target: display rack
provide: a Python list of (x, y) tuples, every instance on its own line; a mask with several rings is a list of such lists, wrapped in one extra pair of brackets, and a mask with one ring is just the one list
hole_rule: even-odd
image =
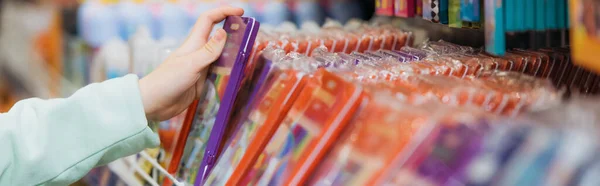
[[(555, 99), (563, 95), (563, 91), (567, 90), (567, 95), (578, 93), (580, 89), (582, 94), (590, 94), (588, 95), (596, 94), (600, 92), (600, 77), (592, 72), (582, 67), (575, 65), (573, 61), (566, 60), (561, 66), (552, 67), (548, 66), (545, 67), (541, 64), (543, 60), (549, 64), (548, 60), (541, 57), (539, 61), (535, 61), (534, 57), (531, 57), (532, 61), (531, 63), (527, 62), (521, 63), (523, 62), (516, 63), (510, 62), (510, 64), (507, 62), (503, 62), (503, 60), (510, 61), (507, 56), (496, 55), (492, 55), (489, 53), (480, 52), (478, 51), (485, 50), (484, 46), (490, 41), (486, 41), (486, 29), (484, 25), (479, 28), (457, 28), (443, 24), (436, 23), (432, 23), (432, 20), (425, 20), (419, 17), (401, 17), (403, 16), (398, 17), (393, 15), (393, 9), (389, 9), (392, 13), (389, 15), (378, 15), (374, 16), (372, 20), (370, 20), (369, 24), (376, 26), (387, 24), (391, 24), (393, 29), (400, 29), (410, 34), (409, 41), (406, 43), (412, 43), (414, 46), (408, 46), (407, 48), (424, 45), (431, 44), (430, 40), (431, 41), (435, 41), (434, 44), (440, 44), (435, 42), (439, 41), (443, 41), (441, 43), (448, 42), (453, 44), (445, 43), (449, 46), (444, 47), (449, 47), (457, 50), (461, 50), (468, 51), (468, 55), (482, 55), (478, 57), (486, 56), (484, 57), (486, 58), (481, 61), (490, 60), (494, 62), (482, 62), (479, 64), (485, 64), (490, 66), (482, 67), (478, 66), (474, 68), (493, 68), (510, 71), (537, 77), (544, 78), (544, 80), (548, 80), (552, 82), (555, 86), (561, 89), (555, 92), (549, 91), (552, 93), (545, 94), (541, 96), (538, 95), (527, 97), (534, 94), (520, 94), (523, 92), (514, 93), (518, 95), (516, 96), (509, 93), (503, 94), (505, 92), (510, 92), (502, 89), (503, 87), (495, 87), (494, 91), (490, 91), (491, 92), (484, 95), (480, 95), (478, 91), (489, 91), (488, 89), (486, 89), (479, 87), (474, 88), (470, 86), (469, 89), (462, 93), (463, 89), (452, 89), (453, 93), (461, 94), (464, 97), (457, 98), (451, 101), (448, 101), (449, 97), (443, 97), (449, 95), (442, 95), (440, 99), (444, 102), (450, 105), (463, 105), (474, 104), (475, 102), (482, 105), (476, 105), (488, 109), (489, 112), (499, 115), (504, 115), (513, 116), (520, 112), (521, 108), (525, 108), (529, 109), (533, 108), (537, 109), (542, 103), (550, 103), (554, 104), (556, 103), (547, 100)], [(179, 186), (188, 185), (185, 181), (178, 180), (175, 175), (171, 174), (174, 172), (169, 172), (166, 166), (159, 161), (165, 159), (165, 154), (161, 150), (155, 149), (150, 149), (152, 150), (147, 150), (131, 156), (119, 159), (115, 161), (110, 163), (104, 168), (109, 169), (110, 174), (116, 175), (120, 181), (127, 185), (150, 185), (154, 186), (165, 185), (169, 185), (171, 184)], [(561, 50), (563, 48), (569, 48), (569, 30), (564, 30), (553, 29), (546, 32), (539, 31), (541, 32), (533, 32), (535, 31), (528, 32), (519, 32), (501, 33), (502, 37), (506, 37), (505, 42), (506, 47), (502, 48), (503, 50), (507, 49), (518, 48), (524, 48), (533, 49), (537, 50), (542, 48), (550, 48), (554, 47), (557, 48), (561, 48), (556, 50)], [(23, 97), (46, 95), (44, 94), (50, 94), (43, 91), (50, 91), (46, 89), (42, 89), (41, 94), (39, 90), (31, 90), (31, 87), (25, 86), (20, 85), (39, 84), (41, 83), (37, 82), (32, 84), (29, 80), (24, 80), (18, 77), (15, 77), (14, 72), (3, 73), (3, 71), (0, 71), (1, 76), (5, 76), (0, 78), (7, 79), (10, 86), (9, 87), (13, 88), (12, 91), (26, 92), (28, 93), (19, 95), (27, 95)], [(71, 85), (70, 81), (66, 78), (61, 76), (60, 70), (51, 69), (46, 72), (51, 75), (47, 75), (55, 78), (57, 83), (58, 81), (64, 87), (66, 87), (62, 91), (63, 95), (67, 95), (73, 92), (79, 86)], [(464, 65), (466, 66), (460, 66), (466, 68), (461, 70), (462, 76), (457, 76), (459, 80), (453, 81), (452, 82), (448, 81), (447, 84), (460, 83), (464, 83), (467, 88), (467, 84), (471, 85), (469, 81), (465, 81), (465, 79), (470, 79), (468, 80), (476, 79), (481, 77), (485, 77), (485, 74), (480, 73), (480, 71), (471, 72), (468, 69), (475, 66)], [(369, 41), (370, 43), (367, 50), (361, 48), (361, 51), (357, 50), (361, 47), (360, 44), (363, 41), (359, 41), (359, 44), (356, 47), (356, 49), (349, 52), (346, 52), (349, 50), (340, 51), (342, 52), (337, 51), (335, 52), (341, 53), (356, 54), (357, 56), (364, 55), (360, 57), (370, 57), (367, 55), (380, 55), (378, 54), (385, 55), (380, 53), (374, 54), (375, 53), (364, 54), (367, 52), (371, 52), (372, 45), (373, 41)], [(99, 45), (97, 46), (93, 46), (82, 50), (89, 50), (85, 52), (93, 53), (94, 59), (98, 59), (98, 55), (110, 55), (111, 52), (106, 52), (102, 53), (103, 45)], [(90, 63), (87, 64), (91, 64), (89, 68), (94, 69), (92, 70), (97, 70), (96, 74), (97, 73), (103, 74), (106, 67), (104, 62), (100, 60), (100, 62)], [(421, 95), (413, 97), (408, 96), (406, 97), (402, 97), (402, 99), (413, 101), (417, 103), (422, 99), (428, 99), (431, 97), (440, 96), (438, 95), (432, 96), (430, 91), (430, 93), (426, 95)], [(360, 116), (355, 116), (358, 121), (365, 120), (365, 118), (368, 118), (376, 120), (379, 119), (384, 120), (378, 117), (378, 113), (366, 112), (366, 114)], [(309, 43), (307, 49), (303, 49), (306, 51), (301, 52), (301, 55), (308, 55), (312, 53), (316, 53), (321, 52), (322, 48), (314, 47), (312, 49)], [(469, 137), (465, 140), (477, 141), (480, 140), (478, 131), (467, 131)], [(290, 182), (293, 186), (297, 183), (306, 183), (307, 178), (306, 175), (302, 175), (299, 177), (295, 177)], [(151, 69), (157, 65), (157, 61), (159, 62), (165, 59), (166, 56), (159, 56), (161, 57), (156, 57), (155, 61), (149, 63), (144, 65), (152, 66), (145, 70)], [(436, 79), (429, 79), (425, 78), (425, 80), (422, 80), (421, 84), (409, 88), (421, 89), (419, 86), (426, 86), (430, 83)], [(550, 90), (545, 87), (546, 84), (536, 81), (532, 81), (531, 80), (532, 84), (538, 83), (536, 85), (540, 85), (535, 91), (543, 91)], [(165, 47), (164, 43), (160, 43), (159, 41), (153, 41), (154, 43), (150, 45), (152, 50), (157, 49), (164, 49), (160, 47)], [(443, 74), (450, 77), (456, 76), (454, 69), (453, 69), (448, 72), (441, 70), (438, 72), (434, 72), (438, 75)], [(405, 54), (395, 55), (397, 54), (391, 54), (390, 56), (403, 59), (399, 61), (405, 62), (416, 61), (411, 59), (409, 60), (404, 59), (406, 57)], [(447, 65), (449, 64), (440, 65), (436, 63), (438, 66), (430, 65), (435, 67), (430, 69), (434, 69), (439, 70), (436, 68), (445, 69), (450, 69), (454, 67), (447, 67), (453, 65)], [(323, 158), (324, 155), (321, 153), (313, 153), (306, 157), (314, 159), (316, 157)], [(95, 177), (86, 179), (101, 179), (99, 177), (106, 177), (106, 175), (100, 173), (100, 175), (94, 174), (88, 175), (88, 177)], [(302, 167), (300, 171), (294, 172), (295, 173), (304, 171), (305, 174), (306, 169), (315, 169), (313, 164)], [(125, 60), (129, 62), (131, 66), (135, 66), (135, 64), (131, 65), (135, 60), (132, 54), (128, 54), (129, 56)], [(568, 49), (563, 50), (560, 57), (569, 58), (569, 53)], [(410, 146), (409, 150), (423, 153), (419, 147), (415, 145), (416, 146)], [(127, 47), (131, 47), (131, 41), (122, 41), (120, 44)], [(135, 73), (141, 76), (143, 76), (145, 72), (131, 70), (127, 73)], [(337, 149), (331, 149), (332, 153), (343, 153), (343, 149), (335, 148)], [(402, 157), (399, 159), (394, 159), (393, 163), (394, 162), (403, 161), (408, 161), (408, 157)], [(367, 105), (371, 108), (376, 109), (381, 109), (381, 107), (387, 107), (380, 105)], [(392, 110), (396, 113), (403, 113), (397, 110), (403, 110), (404, 108), (399, 109), (395, 107), (391, 108), (385, 108)], [(466, 113), (471, 113), (471, 110), (465, 111), (458, 109), (457, 113), (463, 115)], [(327, 72), (319, 72), (311, 75), (318, 74), (315, 76), (327, 76)], [(341, 134), (342, 132), (337, 131), (336, 135), (339, 135), (340, 139), (346, 139), (342, 137), (348, 137)], [(405, 90), (394, 89), (393, 91), (397, 91), (398, 95), (403, 94)], [(472, 111), (478, 116), (483, 115), (487, 116), (487, 113), (480, 113), (476, 111)], [(463, 122), (458, 119), (451, 117), (451, 122)], [(426, 140), (424, 136), (411, 136), (419, 139), (420, 140)], [(268, 171), (265, 172), (271, 171), (270, 174), (276, 171), (271, 167), (269, 167)], [(409, 66), (411, 65), (406, 65), (407, 70), (409, 68), (418, 69), (417, 67)], [(426, 112), (421, 113), (419, 109), (415, 108), (415, 113), (422, 114)], [(293, 46), (289, 48), (295, 47), (294, 50), (298, 50), (300, 44), (295, 43), (299, 46)], [(258, 185), (266, 185), (266, 182), (258, 182)], [(510, 75), (515, 75), (513, 74), (509, 74), (506, 79), (515, 78), (514, 76), (508, 77)], [(44, 67), (38, 67), (41, 65), (32, 65), (36, 68), (46, 68)], [(353, 104), (355, 105), (354, 109), (361, 103), (357, 102)], [(323, 146), (327, 145), (332, 145), (330, 144), (320, 143), (318, 144)], [(342, 97), (344, 96), (335, 94), (333, 97)], [(400, 50), (401, 47), (397, 48), (393, 47), (389, 50), (396, 49)], [(419, 56), (416, 54), (412, 53), (408, 56)], [(195, 113), (187, 114), (193, 118)], [(476, 123), (476, 122), (468, 120), (467, 123)], [(516, 79), (522, 80), (520, 74)], [(500, 104), (494, 105), (493, 101), (496, 101)], [(438, 111), (441, 109), (435, 108), (430, 108), (434, 110)], [(575, 84), (580, 85), (585, 87), (580, 87), (574, 86)], [(408, 108), (413, 108), (408, 105), (402, 105)], [(390, 0), (381, 0), (387, 2), (393, 2)], [(339, 167), (332, 168), (333, 169), (344, 169)], [(437, 55), (444, 56), (443, 52), (440, 54), (435, 54)], [(107, 182), (100, 181), (99, 185)], [(383, 46), (386, 44), (383, 42), (379, 45)], [(559, 69), (559, 70), (552, 71), (552, 68)], [(99, 75), (99, 77), (104, 77), (108, 75)], [(92, 78), (89, 77), (88, 76), (87, 82), (91, 82), (88, 80)], [(461, 99), (465, 97), (469, 98), (463, 101), (463, 99)], [(390, 121), (381, 121), (381, 123), (385, 123)], [(410, 133), (408, 131), (404, 131), (402, 128), (402, 132)], [(523, 75), (524, 79), (530, 78)], [(290, 108), (292, 103), (288, 103), (291, 104), (286, 106)], [(90, 59), (86, 59), (90, 61), (94, 61), (96, 60)], [(439, 84), (431, 83), (440, 86), (443, 84)], [(102, 80), (102, 78), (98, 78), (95, 80)], [(375, 36), (368, 36), (372, 39)], [(432, 128), (428, 128), (432, 131), (435, 130)], [(397, 140), (407, 140), (405, 139), (394, 139)], [(173, 47), (171, 42), (169, 47)], [(358, 56), (356, 61), (360, 61)], [(372, 179), (370, 183), (375, 183)], [(324, 41), (320, 44), (325, 45)], [(404, 51), (402, 52), (411, 53), (408, 51)], [(281, 115), (282, 118), (277, 118), (282, 120), (284, 119)], [(126, 48), (132, 51), (132, 48)], [(37, 91), (39, 93), (30, 93)], [(376, 174), (385, 174), (379, 172)], [(350, 116), (346, 116), (344, 117), (351, 118)], [(145, 33), (144, 34), (150, 35), (152, 34)], [(182, 39), (180, 38), (174, 39), (175, 40)], [(346, 43), (348, 43), (348, 39), (346, 39)], [(472, 47), (473, 48), (464, 47), (466, 46)], [(309, 58), (301, 58), (307, 60)], [(482, 81), (484, 84), (488, 82)], [(364, 127), (368, 128), (368, 126), (360, 126)], [(476, 126), (475, 129), (480, 130)], [(540, 84), (545, 84), (542, 87)], [(310, 60), (317, 60), (310, 58)], [(347, 162), (351, 160), (346, 159)], [(398, 2), (400, 1), (392, 1), (394, 2)], [(284, 40), (279, 42), (285, 42)], [(344, 48), (348, 48), (345, 45)], [(146, 50), (147, 53), (150, 50)], [(289, 53), (291, 51), (285, 51)], [(566, 53), (568, 55), (562, 55)], [(292, 57), (298, 57), (297, 55)], [(521, 67), (515, 67), (519, 65)], [(1, 67), (0, 70), (4, 70)], [(498, 92), (503, 92), (503, 93), (496, 93)], [(390, 148), (389, 150), (395, 150)], [(331, 176), (330, 174), (325, 176)], [(416, 2), (421, 2), (419, 1), (413, 1)], [(334, 52), (332, 51), (326, 51), (329, 52)], [(533, 65), (534, 63), (538, 66)], [(569, 82), (564, 83), (568, 80)], [(377, 51), (376, 49), (372, 51)], [(521, 52), (520, 50), (516, 52)], [(84, 57), (89, 57), (88, 55)], [(451, 57), (456, 57), (455, 55)], [(384, 59), (380, 61), (385, 61)], [(415, 73), (411, 71), (410, 73)], [(480, 81), (476, 83), (481, 83)], [(367, 104), (366, 102), (362, 104)], [(414, 111), (409, 111), (412, 113)], [(185, 113), (181, 115), (186, 115)], [(350, 128), (346, 130), (351, 130)], [(274, 131), (270, 134), (272, 135)], [(202, 151), (198, 153), (203, 153)], [(226, 183), (231, 183), (230, 181)], [(234, 183), (239, 183), (238, 181)], [(382, 182), (377, 182), (378, 184)], [(308, 42), (308, 43), (312, 42), (313, 41)], [(320, 56), (324, 58), (326, 57)], [(376, 66), (380, 64), (374, 65)], [(16, 98), (18, 99), (22, 97)], [(0, 110), (2, 109), (0, 106)], [(412, 120), (409, 122), (413, 122)], [(395, 144), (399, 146), (401, 145)], [(240, 161), (244, 161), (244, 159)], [(532, 51), (537, 52), (539, 51)], [(325, 54), (322, 55), (326, 56)], [(323, 86), (326, 88), (328, 87)], [(542, 102), (547, 101), (549, 102)], [(162, 39), (156, 39), (161, 40)], [(554, 59), (554, 57), (551, 58)], [(482, 2), (484, 1), (479, 1)], [(92, 30), (94, 29), (89, 29)], [(156, 36), (151, 36), (154, 37)], [(146, 41), (148, 40), (143, 40)], [(539, 42), (542, 41), (544, 42)], [(281, 47), (284, 48), (286, 47)], [(382, 48), (384, 47), (379, 47)], [(280, 52), (282, 51), (277, 51)], [(552, 55), (554, 54), (549, 54)], [(119, 56), (122, 57), (124, 56)], [(384, 66), (386, 65), (381, 65)], [(375, 76), (377, 75), (372, 75)], [(531, 92), (526, 92), (529, 93)], [(382, 100), (377, 100), (380, 101)], [(446, 111), (449, 112), (451, 111)], [(246, 118), (241, 118), (244, 119)], [(349, 120), (351, 119), (346, 119)], [(388, 173), (390, 172), (385, 172)], [(265, 180), (260, 180), (263, 181)]]

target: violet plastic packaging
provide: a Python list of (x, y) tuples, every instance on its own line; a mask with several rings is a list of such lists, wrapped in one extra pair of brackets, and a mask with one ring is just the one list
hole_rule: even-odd
[(343, 53), (336, 53), (340, 58), (341, 60), (345, 61), (346, 64), (357, 65), (359, 64), (359, 59), (356, 58), (350, 55)]
[(361, 54), (365, 56), (366, 56), (371, 59), (374, 60), (381, 60), (385, 57), (375, 54), (376, 53), (366, 52), (366, 51)]
[(405, 58), (405, 61), (417, 61), (421, 59), (420, 57), (415, 55), (400, 51), (386, 51), (384, 52), (393, 53), (399, 55)]
[(412, 58), (412, 61), (418, 61), (424, 58), (425, 56), (426, 55), (421, 56), (416, 54), (412, 54), (407, 52), (401, 51), (391, 51), (400, 55), (401, 55)]
[[(210, 172), (214, 166), (220, 153), (220, 148), (224, 140), (222, 139), (226, 131), (225, 130), (227, 127), (237, 94), (242, 82), (245, 68), (261, 23), (252, 18), (230, 16), (225, 19), (224, 29), (228, 34), (228, 40), (238, 40), (241, 42), (234, 62), (229, 61), (227, 57), (223, 55), (213, 64), (211, 68), (227, 67), (231, 68), (230, 78), (227, 84), (224, 95), (221, 99), (218, 113), (205, 150), (205, 154), (194, 184), (196, 186), (203, 184), (205, 178)], [(224, 51), (229, 50), (226, 47)]]
[(403, 52), (404, 52), (411, 55), (417, 56), (419, 59), (417, 60), (420, 60), (427, 57), (427, 52), (422, 50), (410, 47), (403, 47), (398, 51)]
[(411, 61), (411, 58), (407, 59), (407, 57), (396, 53), (384, 50), (381, 50), (377, 52), (383, 55), (391, 57), (398, 60), (398, 61), (403, 62)]

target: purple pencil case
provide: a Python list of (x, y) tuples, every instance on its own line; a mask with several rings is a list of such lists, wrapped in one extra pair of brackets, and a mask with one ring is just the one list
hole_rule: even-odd
[(208, 79), (215, 87), (218, 93), (215, 99), (220, 100), (219, 108), (205, 149), (204, 155), (195, 180), (194, 185), (198, 186), (203, 184), (205, 178), (210, 172), (214, 166), (221, 152), (224, 142), (228, 139), (224, 139), (236, 98), (244, 79), (244, 74), (247, 64), (250, 53), (251, 54), (260, 24), (254, 18), (250, 18), (234, 16), (230, 16), (226, 18), (223, 28), (227, 33), (227, 40), (225, 46), (221, 55), (217, 61), (210, 66), (211, 70)]

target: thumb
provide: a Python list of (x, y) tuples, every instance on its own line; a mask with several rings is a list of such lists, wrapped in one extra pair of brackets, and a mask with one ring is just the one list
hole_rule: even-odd
[(222, 29), (218, 29), (212, 37), (201, 49), (194, 52), (186, 56), (187, 60), (186, 61), (192, 62), (194, 71), (198, 73), (200, 72), (210, 64), (219, 58), (222, 52), (226, 41), (226, 32)]

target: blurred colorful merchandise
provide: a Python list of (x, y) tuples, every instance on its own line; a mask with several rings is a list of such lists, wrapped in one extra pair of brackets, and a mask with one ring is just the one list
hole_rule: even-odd
[(146, 27), (152, 25), (152, 21), (151, 12), (145, 7), (141, 0), (125, 0), (117, 5), (116, 10), (118, 15), (119, 29), (120, 36), (123, 40), (127, 41), (136, 31), (140, 27), (144, 26)]
[(118, 15), (114, 12), (117, 12), (109, 5), (114, 5), (114, 3), (110, 3), (106, 1), (96, 0), (91, 0), (83, 3), (80, 8), (77, 18), (78, 22), (77, 23), (80, 36), (92, 47), (95, 48), (101, 47), (104, 43), (111, 39), (119, 37), (119, 24)]
[(39, 36), (35, 40), (35, 51), (41, 55), (42, 59), (46, 62), (48, 74), (50, 75), (48, 83), (48, 87), (50, 91), (50, 97), (62, 97), (61, 81), (63, 76), (63, 67), (64, 53), (62, 25), (62, 21), (58, 13), (60, 12), (54, 11), (51, 15), (50, 23), (48, 27), (42, 31)]

